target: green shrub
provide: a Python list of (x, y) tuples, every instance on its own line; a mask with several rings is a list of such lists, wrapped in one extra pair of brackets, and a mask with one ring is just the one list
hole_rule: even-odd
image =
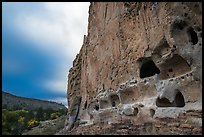
[(30, 119), (32, 120), (28, 121), (28, 129), (30, 129), (39, 125), (40, 123), (40, 122), (34, 119)]
[(57, 118), (61, 115), (60, 114), (59, 112), (56, 112), (51, 114), (51, 118), (52, 120)]
[(66, 114), (66, 110), (57, 110), (59, 111), (54, 110), (51, 108), (44, 109), (42, 108), (37, 108), (39, 109), (31, 110), (14, 110), (14, 111), (6, 109), (2, 109), (2, 134), (5, 135), (10, 135), (8, 134), (15, 135), (21, 135), (25, 129), (30, 129), (34, 127), (39, 125), (39, 121), (41, 121), (55, 119), (65, 114)]

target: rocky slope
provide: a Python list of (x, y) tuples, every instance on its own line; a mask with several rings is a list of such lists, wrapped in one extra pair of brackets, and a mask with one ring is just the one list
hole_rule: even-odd
[(32, 128), (31, 130), (25, 131), (24, 132), (22, 135), (53, 135), (60, 131), (62, 128), (63, 130), (64, 124), (64, 122), (66, 118), (67, 117), (63, 115), (63, 116), (60, 117), (56, 119), (52, 120), (41, 121), (39, 125), (39, 126)]
[[(92, 2), (89, 9), (89, 16), (88, 35), (84, 37), (84, 42), (80, 51), (73, 63), (73, 67), (70, 69), (68, 77), (68, 86), (67, 93), (69, 103), (67, 129), (76, 128), (68, 134), (80, 134), (80, 127), (92, 126), (104, 122), (110, 125), (114, 123), (126, 123), (127, 120), (134, 124), (154, 123), (156, 121), (161, 128), (166, 128), (162, 124), (163, 121), (167, 123), (168, 118), (176, 120), (175, 129), (179, 127), (184, 128), (186, 123), (179, 119), (179, 116), (184, 115), (186, 120), (194, 119), (192, 115), (185, 115), (189, 112), (202, 114), (202, 17), (202, 4), (198, 2), (163, 2), (159, 3), (155, 2), (122, 2), (116, 3), (112, 2), (108, 3)], [(187, 132), (179, 128), (182, 134), (195, 134), (192, 128), (198, 128), (200, 134), (202, 131), (202, 115), (192, 122), (189, 122), (190, 128)], [(178, 134), (176, 133), (171, 133), (170, 129), (164, 132), (171, 134)], [(100, 133), (99, 131), (93, 134)]]
[(70, 131), (68, 131), (64, 130), (57, 134), (62, 135), (113, 135), (201, 135), (202, 133), (202, 121), (200, 120), (202, 117), (202, 112), (200, 111), (187, 111), (186, 113), (178, 116), (177, 119), (171, 118), (156, 118), (152, 121), (141, 123), (134, 122), (130, 119), (123, 117), (120, 121), (112, 123), (104, 122), (99, 122), (94, 124), (86, 125), (78, 125), (80, 126), (74, 128)]
[(19, 110), (23, 109), (26, 110), (32, 110), (37, 109), (41, 107), (44, 109), (48, 108), (52, 108), (53, 110), (57, 110), (62, 109), (67, 110), (67, 108), (62, 104), (61, 104), (54, 102), (42, 100), (29, 98), (22, 97), (13, 95), (9, 93), (5, 92), (2, 91), (2, 105), (3, 109), (5, 106), (7, 109), (14, 110), (18, 109)]

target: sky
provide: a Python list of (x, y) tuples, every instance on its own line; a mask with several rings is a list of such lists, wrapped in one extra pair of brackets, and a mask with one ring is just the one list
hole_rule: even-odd
[(3, 2), (2, 5), (2, 91), (4, 91), (19, 96), (53, 101), (61, 103), (67, 106), (67, 101), (66, 97), (67, 93), (67, 88), (68, 74), (69, 70), (72, 66), (74, 59), (79, 52), (83, 42), (84, 35), (87, 35), (89, 2), (40, 2)]

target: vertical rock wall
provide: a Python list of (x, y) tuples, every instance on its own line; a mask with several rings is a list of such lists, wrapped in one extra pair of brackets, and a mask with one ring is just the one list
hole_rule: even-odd
[[(158, 117), (176, 117), (181, 113), (191, 110), (202, 110), (202, 15), (202, 4), (197, 2), (163, 2), (159, 3), (155, 2), (107, 2), (109, 3), (92, 2), (89, 9), (89, 16), (88, 35), (84, 37), (84, 42), (80, 51), (73, 63), (73, 67), (70, 69), (68, 77), (68, 84), (69, 120), (69, 124), (73, 125), (78, 120), (79, 124), (90, 124), (102, 121), (112, 123), (120, 121), (123, 118), (127, 118), (137, 122), (151, 121)], [(142, 121), (140, 117), (145, 117)]]

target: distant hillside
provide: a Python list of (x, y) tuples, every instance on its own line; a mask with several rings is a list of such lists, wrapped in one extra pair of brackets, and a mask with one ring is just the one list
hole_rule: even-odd
[(54, 110), (64, 109), (68, 109), (62, 104), (61, 104), (54, 102), (42, 100), (29, 98), (22, 97), (13, 95), (9, 93), (3, 92), (2, 90), (2, 108), (3, 108), (7, 107), (5, 108), (12, 110), (22, 110), (20, 109), (28, 110), (32, 110), (37, 109), (41, 107), (44, 109), (51, 108)]

